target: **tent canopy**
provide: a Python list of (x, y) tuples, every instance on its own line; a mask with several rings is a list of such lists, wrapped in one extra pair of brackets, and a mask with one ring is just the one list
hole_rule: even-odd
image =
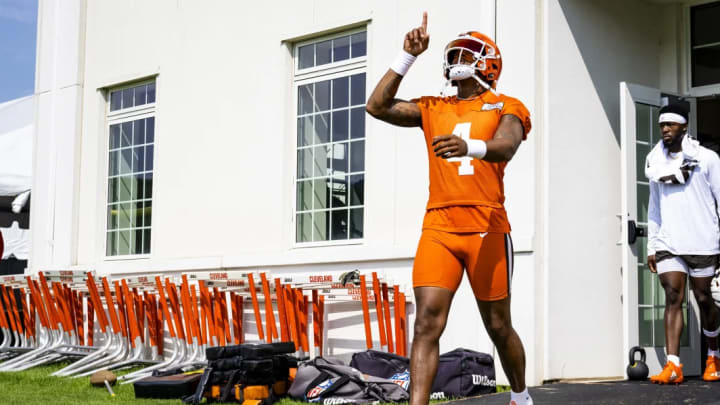
[(0, 104), (0, 196), (13, 196), (31, 189), (32, 184), (32, 147), (34, 128), (34, 116), (35, 98), (31, 96)]

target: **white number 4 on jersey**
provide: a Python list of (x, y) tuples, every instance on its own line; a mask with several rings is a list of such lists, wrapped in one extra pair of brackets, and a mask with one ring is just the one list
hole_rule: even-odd
[[(458, 167), (458, 175), (474, 175), (474, 168), (471, 162), (473, 158), (465, 156), (467, 157), (454, 158), (450, 158), (446, 160), (449, 162), (462, 162)], [(471, 125), (470, 121), (465, 123), (457, 123), (452, 133), (459, 136), (467, 142), (470, 138), (470, 131)]]

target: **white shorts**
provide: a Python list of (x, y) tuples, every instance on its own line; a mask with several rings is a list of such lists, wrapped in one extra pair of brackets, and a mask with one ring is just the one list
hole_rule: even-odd
[(657, 263), (657, 273), (660, 274), (674, 271), (686, 273), (691, 277), (713, 277), (715, 273), (715, 266), (711, 266), (703, 268), (690, 268), (681, 257), (674, 256), (676, 257), (667, 258)]

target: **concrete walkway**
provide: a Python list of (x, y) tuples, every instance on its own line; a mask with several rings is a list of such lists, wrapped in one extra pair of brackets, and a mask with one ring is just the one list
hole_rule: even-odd
[[(529, 388), (535, 405), (583, 404), (588, 405), (616, 405), (620, 404), (637, 405), (661, 404), (666, 405), (692, 404), (705, 405), (720, 405), (720, 382), (709, 383), (703, 381), (699, 378), (690, 378), (678, 386), (660, 386), (647, 382), (631, 382), (627, 381), (582, 383), (558, 383)], [(507, 392), (453, 401), (452, 404), (463, 405), (507, 405), (510, 400), (510, 394)]]

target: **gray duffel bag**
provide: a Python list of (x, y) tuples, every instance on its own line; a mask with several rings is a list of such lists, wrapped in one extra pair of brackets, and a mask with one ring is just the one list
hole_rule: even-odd
[(300, 364), (289, 392), (290, 396), (298, 400), (321, 403), (325, 405), (331, 405), (349, 403), (360, 404), (378, 402), (405, 402), (409, 400), (409, 393), (395, 382), (387, 379), (366, 375), (354, 368), (344, 365), (340, 361), (325, 359), (321, 357)]

